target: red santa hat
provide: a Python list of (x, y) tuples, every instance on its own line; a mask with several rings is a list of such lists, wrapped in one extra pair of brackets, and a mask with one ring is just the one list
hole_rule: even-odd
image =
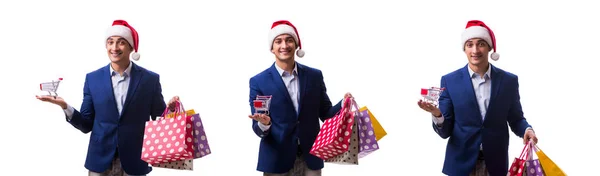
[(467, 23), (466, 28), (463, 32), (461, 37), (462, 41), (462, 46), (464, 50), (464, 45), (467, 40), (475, 38), (479, 38), (482, 39), (487, 42), (490, 47), (492, 47), (494, 51), (490, 56), (492, 60), (496, 61), (499, 59), (499, 55), (496, 51), (496, 41), (495, 36), (493, 32), (484, 22), (477, 20), (472, 20)]
[(296, 42), (298, 46), (298, 50), (296, 51), (296, 55), (301, 58), (305, 55), (305, 53), (302, 49), (302, 47), (298, 32), (294, 25), (290, 22), (286, 20), (280, 20), (273, 23), (270, 31), (268, 36), (269, 42), (269, 51), (271, 51), (273, 44), (274, 39), (278, 36), (282, 34), (288, 34), (292, 36)]
[(131, 58), (136, 61), (138, 61), (140, 57), (140, 54), (136, 51), (138, 51), (139, 39), (137, 31), (125, 21), (123, 20), (115, 20), (112, 25), (112, 26), (108, 28), (105, 35), (105, 39), (107, 39), (113, 36), (118, 36), (122, 37), (127, 40), (134, 50), (135, 51), (131, 54)]

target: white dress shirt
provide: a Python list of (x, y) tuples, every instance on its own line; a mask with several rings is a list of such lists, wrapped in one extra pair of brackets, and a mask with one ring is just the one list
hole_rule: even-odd
[[(291, 74), (289, 72), (285, 71), (281, 68), (275, 64), (275, 66), (285, 85), (289, 94), (296, 111), (296, 113), (298, 113), (298, 109), (299, 89), (299, 85), (297, 67), (297, 66), (296, 62), (293, 70)], [(262, 123), (258, 123), (259, 128), (264, 131), (267, 131), (270, 127), (270, 125), (263, 125)]]
[[(127, 95), (128, 87), (129, 89), (130, 77), (131, 69), (133, 64), (130, 61), (129, 65), (125, 71), (121, 74), (117, 73), (110, 65), (110, 71), (112, 83), (113, 91), (119, 115), (121, 115), (122, 111)], [(67, 109), (63, 109), (69, 121), (71, 119), (74, 112), (74, 108), (71, 106), (67, 104)]]

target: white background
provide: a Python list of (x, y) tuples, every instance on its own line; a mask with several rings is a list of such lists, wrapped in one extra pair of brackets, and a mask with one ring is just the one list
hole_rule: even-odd
[[(345, 92), (352, 92), (359, 104), (368, 106), (390, 134), (380, 141), (381, 149), (361, 160), (358, 166), (326, 164), (323, 175), (441, 175), (446, 142), (432, 131), (430, 115), (417, 107), (421, 87), (438, 86), (442, 75), (464, 66), (468, 62), (461, 48), (460, 35), (468, 20), (479, 19), (487, 23), (495, 32), (500, 60), (491, 64), (519, 75), (521, 99), (525, 115), (536, 131), (540, 141), (539, 146), (569, 175), (593, 174), (597, 168), (597, 135), (598, 115), (597, 70), (599, 30), (593, 5), (572, 1), (568, 3), (532, 2), (523, 1), (486, 3), (481, 1), (400, 3), (393, 4), (373, 1), (359, 3), (293, 1), (221, 1), (217, 3), (166, 1), (159, 2), (131, 1), (3, 1), (0, 6), (2, 79), (1, 93), (5, 96), (1, 112), (5, 112), (0, 128), (2, 157), (0, 175), (15, 175), (8, 172), (30, 175), (49, 173), (63, 175), (88, 175), (84, 165), (89, 137), (67, 123), (60, 107), (35, 100), (39, 83), (63, 77), (58, 93), (78, 110), (80, 106), (85, 74), (108, 64), (103, 35), (114, 19), (125, 19), (138, 30), (140, 37), (140, 65), (160, 74), (166, 101), (178, 94), (187, 109), (193, 108), (202, 115), (213, 154), (195, 161), (195, 171), (183, 171), (155, 168), (151, 175), (261, 175), (256, 169), (259, 138), (252, 132), (248, 99), (250, 77), (271, 66), (275, 57), (268, 51), (267, 35), (273, 21), (286, 18), (297, 26), (307, 55), (298, 62), (322, 69), (330, 97), (334, 103), (340, 100)], [(522, 140), (511, 133), (510, 162), (519, 155), (523, 146)]]

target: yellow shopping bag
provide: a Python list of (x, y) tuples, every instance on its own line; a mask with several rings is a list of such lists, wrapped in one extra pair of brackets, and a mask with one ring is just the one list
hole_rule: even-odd
[(559, 166), (554, 163), (536, 144), (534, 148), (536, 151), (536, 155), (537, 155), (543, 171), (545, 176), (566, 176), (566, 175), (563, 170), (559, 168)]
[[(191, 116), (195, 114), (196, 114), (194, 110), (195, 109), (189, 109), (191, 110), (186, 110), (186, 116)], [(175, 115), (179, 115), (179, 113), (171, 113), (167, 114), (165, 118), (171, 118), (175, 116)]]
[(366, 106), (364, 106), (360, 108), (359, 111), (362, 111), (367, 110), (368, 114), (369, 114), (373, 127), (376, 139), (378, 141), (382, 138), (387, 135), (387, 133), (381, 125), (376, 118), (370, 111)]

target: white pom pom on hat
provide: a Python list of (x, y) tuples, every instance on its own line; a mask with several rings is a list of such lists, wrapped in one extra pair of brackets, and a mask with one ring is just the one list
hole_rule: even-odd
[(282, 34), (288, 34), (292, 36), (297, 43), (298, 47), (298, 50), (296, 51), (296, 55), (301, 58), (305, 55), (305, 53), (302, 49), (301, 41), (300, 40), (299, 35), (295, 26), (290, 22), (286, 20), (280, 20), (273, 23), (270, 31), (268, 36), (269, 48), (269, 52), (272, 48), (273, 44), (273, 40), (278, 36)]
[(131, 54), (131, 58), (136, 61), (138, 61), (140, 57), (140, 54), (138, 52), (134, 52)]
[(495, 52), (493, 52), (490, 57), (492, 60), (497, 61), (499, 58), (499, 54)]
[(134, 50), (131, 55), (131, 59), (137, 61), (140, 59), (140, 55), (138, 52), (139, 39), (137, 31), (130, 25), (124, 20), (115, 20), (112, 25), (112, 26), (107, 29), (105, 36), (105, 40), (113, 36), (118, 36), (122, 37), (127, 40)]
[(470, 39), (477, 38), (483, 39), (485, 41), (493, 48), (493, 53), (489, 56), (492, 60), (496, 61), (499, 59), (499, 55), (496, 51), (496, 41), (495, 36), (493, 32), (484, 22), (477, 20), (472, 20), (467, 23), (466, 27), (461, 36), (461, 47), (465, 48), (464, 47), (465, 42)]
[(300, 49), (296, 51), (296, 55), (301, 58), (305, 55), (305, 54), (304, 50)]

